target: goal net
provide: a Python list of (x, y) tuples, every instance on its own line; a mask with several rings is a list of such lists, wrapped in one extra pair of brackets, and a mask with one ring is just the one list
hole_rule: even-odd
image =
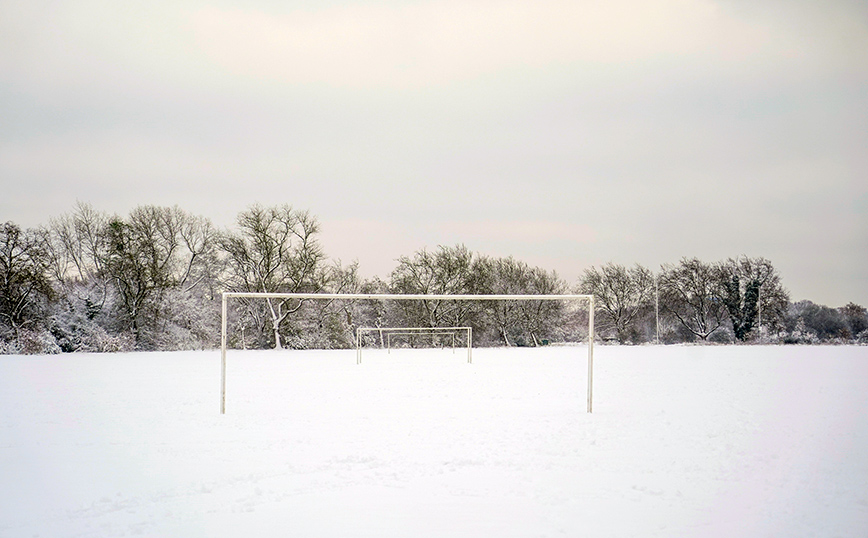
[(361, 364), (363, 348), (367, 345), (377, 345), (381, 348), (385, 348), (389, 354), (392, 348), (393, 337), (404, 338), (407, 343), (411, 345), (424, 338), (434, 345), (450, 345), (454, 353), (457, 344), (463, 343), (466, 350), (468, 363), (472, 363), (472, 327), (359, 327), (356, 333), (357, 364)]
[[(570, 325), (587, 322), (587, 332), (579, 337), (587, 342), (587, 412), (592, 412), (593, 390), (594, 298), (590, 295), (565, 294), (553, 295), (494, 295), (417, 294), (280, 293), (249, 292), (223, 292), (222, 297), (221, 334), (221, 381), (220, 412), (225, 415), (226, 401), (226, 371), (228, 340), (228, 302), (233, 299), (242, 300), (249, 304), (259, 301), (267, 302), (269, 311), (274, 315), (276, 302), (278, 312), (284, 306), (296, 310), (309, 303), (341, 304), (348, 305), (376, 302), (401, 304), (404, 312), (429, 313), (448, 310), (460, 319), (477, 313), (488, 322), (488, 332), (500, 335), (504, 345), (544, 346), (551, 343), (542, 329), (553, 331), (552, 325), (569, 321)], [(457, 334), (459, 330), (467, 329), (467, 343), (468, 363), (472, 362), (472, 346), (478, 332), (471, 325), (442, 323), (443, 319), (429, 316), (414, 327), (389, 327), (394, 334), (414, 332), (431, 334), (451, 332)], [(361, 364), (362, 336), (373, 331), (387, 331), (386, 327), (353, 327), (352, 343), (356, 346), (357, 364)], [(275, 347), (280, 347), (280, 317), (273, 323)], [(586, 308), (586, 317), (576, 316), (577, 308)], [(515, 322), (525, 328), (521, 334), (515, 332)], [(573, 310), (566, 309), (568, 314), (564, 315), (562, 305), (572, 305)], [(478, 309), (470, 308), (469, 304), (486, 305)], [(563, 343), (579, 343), (574, 338)], [(543, 318), (547, 323), (538, 323)]]

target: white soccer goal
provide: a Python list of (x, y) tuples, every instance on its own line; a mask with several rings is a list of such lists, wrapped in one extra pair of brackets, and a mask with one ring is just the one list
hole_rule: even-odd
[[(464, 301), (588, 301), (588, 340), (587, 363), (588, 367), (587, 388), (587, 412), (592, 413), (593, 391), (594, 303), (593, 295), (575, 295), (571, 294), (553, 295), (460, 295), (438, 294), (371, 294), (289, 293), (241, 292), (223, 292), (222, 297), (221, 343), (221, 387), (220, 408), (221, 414), (225, 414), (226, 392), (227, 318), (227, 300), (234, 298), (244, 298), (314, 300), (381, 300), (404, 301), (441, 300)], [(357, 364), (361, 360), (357, 354)]]
[(362, 352), (365, 342), (365, 336), (371, 334), (378, 334), (381, 346), (386, 348), (387, 352), (391, 352), (393, 336), (403, 336), (408, 337), (425, 336), (440, 337), (445, 336), (451, 338), (451, 346), (454, 352), (456, 345), (456, 337), (463, 337), (467, 353), (467, 362), (472, 364), (472, 327), (362, 327), (357, 329), (356, 336), (357, 364), (361, 364)]

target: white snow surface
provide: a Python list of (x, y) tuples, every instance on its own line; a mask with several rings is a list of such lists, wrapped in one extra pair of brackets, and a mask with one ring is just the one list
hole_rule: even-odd
[(0, 357), (0, 536), (7, 537), (489, 537), (805, 537), (868, 537), (868, 347), (604, 346), (595, 349), (594, 414), (586, 413), (586, 348), (474, 349), (472, 365), (459, 350), (366, 351), (361, 365), (355, 364), (355, 351), (229, 351), (226, 415), (220, 415), (220, 351)]

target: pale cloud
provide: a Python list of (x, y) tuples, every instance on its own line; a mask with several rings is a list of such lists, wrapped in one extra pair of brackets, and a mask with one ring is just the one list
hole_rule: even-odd
[(77, 199), (121, 215), (140, 203), (178, 205), (227, 226), (250, 203), (287, 203), (312, 212), (323, 224), (323, 245), (330, 257), (359, 261), (365, 274), (386, 276), (399, 256), (457, 242), (488, 256), (510, 256), (560, 273), (571, 281), (591, 264), (639, 262), (652, 267), (689, 255), (711, 260), (742, 254), (764, 256), (778, 263), (795, 296), (835, 305), (868, 298), (865, 280), (841, 272), (866, 265), (866, 87), (868, 83), (868, 11), (859, 0), (820, 2), (781, 0), (536, 0), (294, 0), (105, 2), (101, 0), (0, 2), (0, 218), (33, 227), (69, 210)]
[[(594, 63), (628, 63), (654, 58), (679, 57), (708, 52), (739, 60), (770, 45), (768, 31), (728, 18), (715, 4), (702, 0), (691, 0), (583, 2), (552, 0), (536, 2), (504, 2), (464, 0), (404, 4), (397, 6), (374, 4), (355, 4), (316, 11), (297, 11), (281, 14), (253, 10), (208, 8), (197, 11), (190, 17), (197, 44), (209, 59), (233, 74), (297, 84), (322, 83), (344, 87), (409, 88), (452, 83), (511, 69), (543, 69), (553, 64)], [(721, 34), (739, 38), (719, 47)]]
[[(73, 181), (95, 181), (106, 185), (133, 177), (147, 178), (152, 187), (158, 187), (179, 177), (190, 178), (212, 177), (228, 163), (215, 160), (213, 155), (196, 154), (196, 148), (185, 145), (179, 145), (177, 140), (142, 137), (140, 133), (121, 130), (114, 130), (90, 136), (44, 136), (37, 142), (28, 141), (7, 144), (0, 148), (0, 168), (13, 175), (30, 175), (69, 179)], [(118, 177), (118, 169), (127, 171), (126, 177)]]
[(796, 64), (802, 72), (835, 67), (853, 72), (853, 66), (866, 60), (868, 37), (865, 21), (833, 9), (821, 10), (810, 19), (796, 18), (806, 11), (780, 8), (780, 16), (746, 16), (727, 3), (704, 0), (614, 0), (603, 2), (575, 0), (505, 1), (483, 0), (438, 0), (423, 2), (349, 2), (322, 8), (262, 9), (256, 3), (215, 5), (196, 2), (155, 2), (3, 3), (0, 9), (0, 77), (8, 84), (55, 99), (57, 89), (139, 92), (148, 96), (174, 90), (173, 83), (210, 91), (253, 81), (261, 84), (326, 85), (351, 89), (429, 88), (465, 82), (505, 72), (534, 77), (551, 68), (572, 68), (591, 65), (616, 65), (631, 69), (651, 60), (656, 66), (689, 64), (697, 73), (707, 69), (743, 77)]
[(49, 105), (63, 105), (95, 92), (107, 97), (117, 93), (134, 94), (152, 98), (159, 97), (161, 92), (173, 92), (175, 84), (194, 86), (211, 83), (211, 74), (192, 45), (192, 33), (187, 22), (189, 13), (175, 2), (156, 0), (149, 2), (104, 2), (97, 0), (85, 0), (74, 2), (56, 2), (35, 0), (31, 2), (0, 2), (0, 79), (11, 88), (36, 96)]

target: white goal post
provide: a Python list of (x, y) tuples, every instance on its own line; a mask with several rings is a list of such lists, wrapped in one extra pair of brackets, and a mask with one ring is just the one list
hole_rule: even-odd
[(386, 335), (386, 347), (389, 352), (391, 351), (391, 336), (443, 335), (452, 337), (452, 348), (454, 353), (456, 335), (463, 334), (465, 337), (465, 345), (467, 352), (467, 362), (472, 364), (472, 327), (360, 327), (356, 331), (357, 364), (361, 364), (362, 355), (362, 351), (364, 344), (363, 338), (367, 334), (375, 333), (379, 334), (382, 346), (383, 335)]
[(278, 293), (256, 292), (222, 292), (221, 324), (221, 393), (220, 412), (225, 415), (226, 389), (227, 320), (227, 299), (236, 298), (288, 299), (307, 300), (383, 300), (406, 301), (437, 300), (470, 301), (587, 301), (589, 306), (587, 363), (588, 367), (587, 390), (587, 412), (592, 413), (593, 391), (593, 358), (594, 336), (594, 295), (563, 294), (557, 295), (485, 295), (415, 294), (364, 294), (330, 293)]

